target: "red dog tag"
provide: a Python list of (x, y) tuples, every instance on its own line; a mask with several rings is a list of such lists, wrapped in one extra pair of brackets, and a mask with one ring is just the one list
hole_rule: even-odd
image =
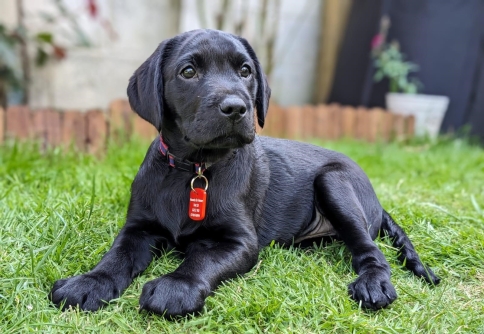
[(206, 206), (206, 202), (207, 198), (205, 189), (199, 188), (194, 188), (190, 191), (188, 215), (191, 219), (197, 221), (203, 220), (205, 218)]

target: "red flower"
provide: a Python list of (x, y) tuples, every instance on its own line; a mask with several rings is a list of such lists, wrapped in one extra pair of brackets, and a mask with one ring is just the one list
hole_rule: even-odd
[(54, 44), (53, 45), (53, 53), (56, 58), (60, 60), (64, 59), (66, 56), (66, 49)]
[(90, 14), (92, 18), (96, 18), (98, 13), (98, 7), (96, 1), (97, 0), (87, 0), (88, 5), (87, 5), (89, 13)]

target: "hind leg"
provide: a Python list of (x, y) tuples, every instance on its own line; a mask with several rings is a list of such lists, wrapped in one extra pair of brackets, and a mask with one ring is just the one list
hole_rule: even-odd
[(316, 178), (315, 185), (318, 204), (352, 254), (352, 264), (354, 269), (359, 276), (354, 282), (349, 285), (349, 295), (364, 307), (371, 309), (377, 309), (385, 307), (392, 303), (398, 297), (390, 279), (390, 267), (383, 254), (373, 241), (370, 231), (378, 230), (381, 223), (381, 207), (377, 200), (369, 181), (361, 171), (345, 170), (346, 166), (342, 165), (325, 171)]

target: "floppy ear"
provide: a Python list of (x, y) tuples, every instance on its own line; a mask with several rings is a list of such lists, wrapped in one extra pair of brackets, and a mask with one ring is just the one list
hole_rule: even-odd
[(127, 90), (128, 97), (131, 108), (141, 117), (152, 124), (160, 131), (161, 127), (163, 111), (163, 89), (162, 66), (162, 60), (167, 41), (163, 41), (154, 52), (135, 72), (130, 79)]
[(252, 59), (256, 67), (256, 72), (255, 74), (257, 83), (256, 102), (257, 117), (259, 126), (263, 128), (268, 109), (269, 101), (271, 94), (271, 90), (268, 84), (266, 76), (263, 71), (254, 50), (245, 39), (241, 37), (237, 37), (240, 42), (242, 43)]

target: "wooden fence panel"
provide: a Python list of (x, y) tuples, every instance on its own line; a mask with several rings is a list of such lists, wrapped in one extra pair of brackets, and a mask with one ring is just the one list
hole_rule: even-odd
[(135, 114), (131, 109), (128, 101), (124, 99), (118, 99), (111, 102), (108, 109), (109, 129), (109, 138), (115, 142), (121, 144), (127, 142), (131, 136), (133, 131), (133, 118)]
[(271, 123), (271, 128), (270, 135), (277, 137), (286, 137), (287, 118), (287, 114), (286, 110), (282, 107), (274, 104), (272, 109), (272, 114), (267, 113), (266, 121), (272, 118)]
[(32, 121), (31, 125), (33, 129), (30, 129), (31, 137), (39, 142), (42, 148), (53, 147), (58, 146), (62, 141), (62, 121), (60, 113), (54, 110), (50, 109), (39, 109), (41, 110), (31, 111)]
[(405, 134), (409, 137), (415, 133), (415, 116), (413, 115), (408, 115), (406, 118), (406, 127)]
[(316, 117), (316, 109), (314, 106), (308, 105), (304, 105), (301, 110), (302, 124), (300, 139), (306, 139), (304, 140), (310, 139), (316, 137), (315, 128), (315, 123), (314, 121)]
[(384, 119), (383, 118), (384, 110), (380, 108), (374, 108), (369, 110), (368, 115), (369, 119), (368, 126), (368, 130), (366, 139), (370, 142), (374, 142), (378, 140), (381, 140), (382, 136), (383, 128), (384, 124), (383, 123)]
[(88, 153), (95, 154), (99, 154), (105, 149), (108, 132), (108, 126), (104, 114), (101, 110), (95, 109), (96, 110), (91, 110), (86, 113), (87, 123), (87, 135), (86, 148)]
[[(274, 104), (270, 103), (268, 107), (268, 109), (264, 123), (264, 127), (260, 130), (259, 134), (266, 136), (270, 136), (270, 134), (272, 131), (273, 126), (275, 118), (275, 108)], [(257, 114), (256, 111), (254, 116), (256, 125), (258, 126)]]
[(383, 141), (387, 141), (391, 140), (392, 136), (393, 128), (393, 118), (394, 114), (389, 112), (384, 112), (381, 116), (381, 120), (382, 124), (381, 129), (381, 138)]
[(342, 127), (342, 120), (343, 122), (342, 115), (342, 109), (341, 105), (333, 103), (334, 104), (330, 104), (330, 109), (331, 113), (330, 114), (331, 116), (329, 126), (330, 124), (331, 138), (332, 140), (336, 140), (341, 138), (343, 134)]
[(0, 144), (2, 144), (4, 140), (5, 134), (5, 119), (6, 117), (4, 109), (1, 106), (0, 109)]
[[(264, 123), (264, 127), (261, 129), (258, 124), (257, 115), (256, 111), (254, 111), (254, 121), (256, 125), (258, 132), (258, 134), (266, 136), (272, 131), (272, 121), (274, 114), (274, 106), (271, 102), (268, 107), (267, 114)], [(271, 115), (268, 118), (267, 115)]]
[(296, 106), (292, 107), (286, 108), (286, 126), (285, 137), (292, 139), (300, 139), (302, 134), (302, 116), (303, 112), (301, 107)]
[(342, 114), (342, 122), (341, 120), (342, 127), (342, 136), (345, 138), (353, 138), (355, 137), (356, 129), (356, 109), (352, 107), (344, 107), (341, 112)]
[(65, 148), (70, 147), (71, 144), (75, 146), (78, 149), (83, 151), (86, 150), (87, 144), (87, 119), (85, 114), (78, 111), (67, 111), (63, 113), (63, 125), (61, 133), (62, 142)]
[(62, 142), (62, 130), (63, 126), (62, 121), (62, 115), (58, 111), (52, 110), (47, 110), (44, 116), (45, 125), (47, 134), (47, 144), (51, 147), (59, 146)]
[(22, 140), (31, 139), (32, 135), (30, 131), (31, 127), (32, 119), (29, 109), (25, 106), (10, 106), (6, 112), (6, 136), (9, 137)]
[(331, 139), (331, 111), (328, 105), (321, 104), (316, 107), (315, 124), (315, 137), (325, 139)]
[[(7, 136), (21, 140), (28, 139), (40, 140), (43, 148), (56, 146), (61, 144), (67, 147), (72, 143), (79, 149), (91, 153), (98, 153), (104, 150), (108, 139), (122, 145), (134, 135), (144, 139), (152, 140), (159, 134), (153, 126), (131, 111), (128, 100), (115, 100), (109, 106), (107, 114), (100, 110), (93, 110), (83, 113), (76, 111), (68, 111), (61, 113), (52, 109), (30, 110), (24, 106), (10, 106), (7, 111), (0, 110), (0, 144)], [(380, 108), (368, 109), (360, 107), (356, 108), (334, 104), (326, 105), (282, 107), (272, 103), (269, 107), (264, 129), (257, 128), (258, 132), (269, 136), (301, 140), (309, 140), (313, 138), (318, 138), (328, 140), (335, 140), (343, 137), (352, 138), (373, 142), (378, 140), (405, 139), (413, 135), (415, 130), (415, 118), (391, 113)]]
[(405, 119), (403, 115), (398, 114), (394, 114), (393, 119), (393, 137), (399, 140), (403, 138), (405, 134)]
[(354, 138), (362, 140), (364, 140), (367, 138), (368, 122), (368, 113), (367, 109), (359, 107), (356, 110), (355, 116), (356, 120), (355, 136)]
[[(44, 141), (42, 140), (46, 139), (46, 134), (45, 123), (43, 118), (44, 110), (40, 109), (42, 110), (39, 110), (31, 111), (31, 119), (32, 123), (31, 124), (30, 134), (31, 138), (40, 141)], [(45, 144), (46, 143), (42, 142), (42, 147), (45, 148)]]
[[(260, 127), (258, 120), (257, 114), (254, 110), (254, 125), (256, 129), (256, 133), (258, 134), (262, 134), (263, 128)], [(264, 123), (264, 127), (265, 129), (267, 124), (265, 121)]]
[(133, 129), (133, 133), (143, 139), (152, 140), (158, 136), (158, 132), (154, 126), (137, 115), (134, 116)]

